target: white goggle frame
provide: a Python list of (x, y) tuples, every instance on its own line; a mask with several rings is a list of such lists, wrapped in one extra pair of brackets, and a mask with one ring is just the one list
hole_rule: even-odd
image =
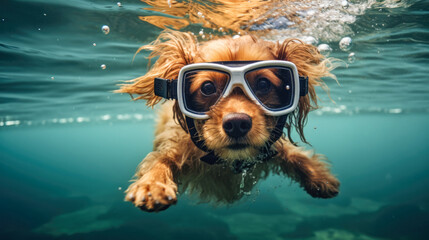
[[(299, 77), (296, 65), (289, 61), (275, 60), (268, 60), (266, 61), (262, 61), (251, 63), (247, 65), (236, 67), (225, 66), (220, 63), (197, 63), (184, 66), (179, 73), (177, 85), (177, 97), (180, 109), (181, 109), (182, 113), (191, 118), (198, 119), (206, 119), (210, 117), (207, 114), (194, 112), (186, 108), (184, 92), (184, 78), (186, 73), (193, 70), (216, 70), (229, 74), (230, 80), (223, 93), (219, 98), (219, 100), (228, 96), (232, 92), (235, 87), (241, 88), (246, 95), (258, 105), (260, 106), (267, 115), (276, 116), (280, 116), (285, 115), (295, 110), (298, 104), (300, 96), (300, 84)], [(260, 101), (256, 98), (246, 82), (245, 78), (245, 74), (250, 71), (262, 67), (285, 67), (290, 69), (293, 76), (294, 86), (294, 97), (292, 101), (292, 105), (288, 108), (275, 111), (269, 109), (260, 103)]]

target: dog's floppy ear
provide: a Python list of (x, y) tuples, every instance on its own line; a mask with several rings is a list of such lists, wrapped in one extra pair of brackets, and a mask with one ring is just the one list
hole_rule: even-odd
[[(126, 84), (121, 84), (119, 89), (114, 92), (122, 93), (136, 94), (140, 96), (132, 99), (137, 100), (142, 99), (147, 100), (146, 104), (149, 106), (153, 106), (162, 100), (162, 98), (155, 95), (154, 92), (154, 78), (176, 79), (181, 68), (186, 65), (194, 62), (195, 55), (197, 52), (197, 45), (195, 37), (192, 34), (169, 30), (162, 32), (156, 40), (150, 44), (139, 48), (136, 54), (143, 50), (151, 51), (149, 58), (149, 70), (145, 75), (131, 80)], [(158, 58), (155, 63), (151, 67), (151, 59)]]
[(309, 112), (318, 108), (317, 101), (317, 96), (315, 90), (315, 86), (320, 86), (327, 91), (328, 91), (326, 84), (322, 81), (321, 77), (330, 77), (336, 80), (336, 78), (330, 71), (334, 68), (330, 60), (324, 57), (315, 46), (301, 42), (300, 40), (294, 39), (288, 39), (281, 43), (277, 43), (272, 49), (274, 56), (279, 60), (286, 60), (294, 63), (297, 67), (299, 75), (308, 77), (308, 95), (300, 97), (299, 103), (297, 109), (293, 114), (289, 114), (286, 126), (288, 133), (289, 140), (293, 142), (290, 136), (292, 126), (294, 126), (302, 141), (308, 143), (305, 138), (303, 130)]

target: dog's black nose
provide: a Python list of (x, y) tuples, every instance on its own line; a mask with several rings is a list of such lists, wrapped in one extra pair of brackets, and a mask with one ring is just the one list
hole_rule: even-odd
[(223, 117), (223, 128), (226, 134), (231, 137), (236, 138), (242, 137), (246, 135), (250, 130), (252, 126), (252, 120), (250, 116), (244, 113), (230, 113)]

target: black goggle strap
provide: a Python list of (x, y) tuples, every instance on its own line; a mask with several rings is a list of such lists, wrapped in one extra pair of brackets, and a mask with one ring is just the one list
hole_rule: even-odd
[(286, 115), (280, 116), (277, 121), (277, 123), (273, 131), (271, 132), (269, 146), (268, 144), (267, 149), (269, 149), (273, 143), (277, 141), (282, 135), (283, 133), (283, 129), (286, 123), (287, 117), (287, 113)]
[(186, 118), (186, 122), (189, 133), (191, 137), (192, 142), (201, 150), (208, 153), (207, 155), (203, 156), (200, 160), (207, 163), (208, 164), (212, 165), (214, 164), (218, 164), (222, 163), (222, 160), (215, 155), (213, 151), (209, 150), (205, 145), (205, 141), (200, 138), (195, 126), (194, 119), (187, 117)]
[[(154, 83), (154, 92), (156, 96), (159, 96), (169, 100), (173, 99), (177, 99), (177, 80), (172, 80), (159, 78), (155, 78)], [(299, 76), (300, 88), (300, 96), (305, 96), (308, 92), (308, 77)]]
[(304, 76), (299, 76), (300, 90), (300, 96), (304, 96), (308, 94), (308, 77)]
[(287, 113), (286, 115), (280, 116), (277, 121), (277, 123), (275, 127), (272, 131), (270, 135), (270, 141), (266, 143), (265, 147), (262, 150), (261, 148), (261, 152), (265, 157), (260, 161), (265, 161), (273, 156), (277, 154), (277, 152), (276, 151), (272, 151), (270, 150), (272, 145), (273, 144), (281, 137), (283, 133), (283, 129), (286, 123), (287, 117)]
[(177, 99), (177, 80), (164, 79), (160, 78), (155, 78), (154, 83), (154, 95), (159, 96), (169, 100), (173, 99)]

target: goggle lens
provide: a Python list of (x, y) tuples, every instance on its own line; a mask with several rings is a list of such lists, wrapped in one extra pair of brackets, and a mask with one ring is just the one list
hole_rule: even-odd
[(211, 106), (215, 105), (222, 95), (226, 88), (228, 84), (230, 79), (229, 74), (220, 71), (212, 70), (193, 70), (185, 73), (184, 76), (184, 86), (183, 84), (185, 95), (185, 106), (188, 110), (198, 114), (199, 113), (204, 113), (210, 110)]
[(245, 80), (252, 92), (254, 97), (266, 108), (270, 110), (277, 111), (285, 109), (291, 106), (293, 102), (294, 94), (293, 88), (295, 89), (292, 72), (289, 68), (283, 67), (263, 67), (265, 68), (260, 68), (249, 71), (245, 74)]

